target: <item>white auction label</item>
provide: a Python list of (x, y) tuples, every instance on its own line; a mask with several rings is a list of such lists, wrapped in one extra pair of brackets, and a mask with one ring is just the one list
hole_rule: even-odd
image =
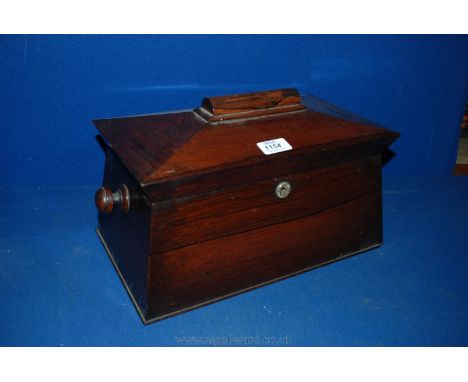
[(264, 154), (268, 155), (289, 150), (293, 149), (292, 148), (292, 146), (283, 138), (279, 138), (271, 140), (268, 141), (258, 142), (257, 145)]

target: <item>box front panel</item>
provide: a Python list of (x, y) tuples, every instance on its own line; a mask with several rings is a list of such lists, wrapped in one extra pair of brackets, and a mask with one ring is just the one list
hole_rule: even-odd
[[(343, 171), (343, 166), (321, 170), (325, 176), (323, 185), (317, 180), (312, 184), (304, 182), (309, 188), (295, 201), (288, 205), (275, 201), (274, 206), (279, 206), (276, 215), (273, 210), (264, 216), (268, 224), (249, 230), (257, 220), (248, 218), (239, 220), (241, 227), (238, 232), (163, 252), (153, 246), (149, 262), (148, 319), (162, 318), (189, 309), (277, 280), (378, 245), (382, 239), (380, 178), (380, 162), (375, 158), (369, 158), (366, 163), (353, 163), (354, 171)], [(254, 204), (244, 209), (239, 209), (239, 213), (255, 210)], [(223, 223), (221, 217), (212, 224), (216, 229)], [(321, 191), (317, 195), (313, 191), (313, 184)], [(267, 202), (265, 207), (268, 212), (272, 208)], [(229, 212), (231, 207), (227, 205), (225, 210)], [(247, 196), (246, 203), (252, 200)], [(331, 175), (335, 171), (336, 179)], [(359, 179), (358, 185), (353, 179)], [(362, 179), (360, 173), (366, 174)]]
[[(182, 198), (154, 204), (152, 219), (152, 254), (164, 252), (214, 239), (296, 219), (333, 207), (378, 190), (380, 186), (380, 157), (373, 157), (344, 163), (331, 167), (312, 170), (242, 185), (199, 195), (191, 198)], [(288, 182), (291, 188), (287, 197), (280, 199), (275, 192), (277, 185), (283, 182)]]

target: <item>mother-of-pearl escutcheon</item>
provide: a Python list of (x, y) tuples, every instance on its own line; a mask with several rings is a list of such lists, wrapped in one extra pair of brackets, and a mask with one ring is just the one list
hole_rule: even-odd
[(283, 138), (275, 138), (277, 139), (267, 140), (269, 141), (258, 142), (257, 145), (262, 152), (266, 155), (270, 155), (272, 154), (290, 150), (292, 149), (292, 146)]

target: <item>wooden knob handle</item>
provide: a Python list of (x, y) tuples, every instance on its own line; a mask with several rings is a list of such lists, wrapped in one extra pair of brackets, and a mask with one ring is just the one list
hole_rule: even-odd
[(113, 200), (113, 194), (110, 188), (106, 186), (103, 186), (96, 192), (95, 197), (95, 202), (96, 206), (101, 212), (108, 213), (112, 212), (114, 203)]
[(128, 212), (130, 207), (130, 193), (126, 185), (121, 185), (116, 192), (112, 192), (111, 188), (107, 186), (102, 187), (95, 193), (95, 203), (98, 210), (104, 213), (109, 213), (113, 211), (114, 205), (118, 205), (124, 213)]

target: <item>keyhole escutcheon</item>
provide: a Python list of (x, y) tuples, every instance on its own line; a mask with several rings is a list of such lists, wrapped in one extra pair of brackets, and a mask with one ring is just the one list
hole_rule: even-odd
[(291, 187), (290, 183), (286, 181), (281, 181), (283, 182), (278, 183), (275, 189), (275, 193), (276, 195), (279, 199), (283, 199), (288, 197), (291, 191)]

